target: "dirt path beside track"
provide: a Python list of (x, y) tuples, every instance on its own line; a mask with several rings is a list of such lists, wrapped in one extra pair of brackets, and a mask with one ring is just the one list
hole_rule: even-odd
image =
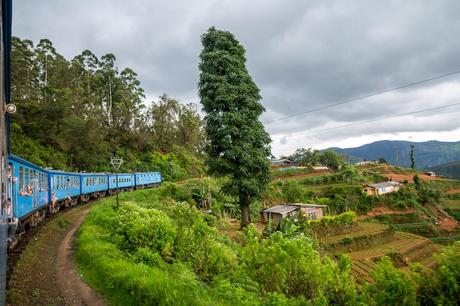
[(104, 305), (104, 301), (85, 284), (77, 273), (73, 258), (75, 234), (92, 206), (88, 204), (65, 210), (43, 226), (29, 242), (14, 267), (8, 286), (7, 305)]

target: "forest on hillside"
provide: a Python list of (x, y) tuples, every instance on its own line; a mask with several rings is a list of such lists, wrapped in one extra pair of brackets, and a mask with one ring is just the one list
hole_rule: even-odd
[(115, 155), (120, 156), (125, 160), (121, 170), (137, 171), (152, 170), (162, 171), (166, 177), (179, 178), (188, 175), (197, 175), (200, 170), (204, 139), (202, 121), (194, 104), (181, 102), (165, 94), (156, 101), (147, 101), (136, 72), (129, 68), (121, 68), (117, 66), (115, 54), (108, 53), (99, 58), (89, 50), (85, 50), (71, 59), (67, 59), (57, 51), (50, 40), (42, 39), (36, 45), (30, 40), (12, 37), (12, 100), (16, 105), (18, 110), (11, 118), (11, 152), (41, 166), (64, 170), (83, 171), (110, 171), (109, 158)]

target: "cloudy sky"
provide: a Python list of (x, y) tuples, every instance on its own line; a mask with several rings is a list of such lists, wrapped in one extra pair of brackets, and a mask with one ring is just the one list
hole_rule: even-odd
[(83, 0), (73, 1), (51, 0), (15, 0), (13, 10), (13, 34), (37, 42), (41, 38), (49, 38), (62, 55), (71, 58), (87, 48), (99, 56), (110, 52), (115, 54), (120, 67), (131, 67), (137, 72), (150, 101), (165, 93), (184, 102), (199, 102), (197, 95), (198, 69), (198, 56), (201, 49), (200, 35), (212, 26), (233, 32), (246, 49), (248, 69), (261, 90), (264, 105), (267, 111), (261, 119), (272, 136), (274, 155), (290, 153), (299, 147), (325, 148), (332, 146), (350, 147), (382, 139), (395, 139), (421, 141), (433, 139), (453, 141), (460, 140), (460, 104), (444, 108), (437, 107), (460, 103), (460, 73), (400, 90), (393, 91), (334, 107), (296, 116), (291, 115), (309, 111), (313, 109), (460, 70), (460, 0), (383, 1), (228, 0), (166, 1), (138, 0)]

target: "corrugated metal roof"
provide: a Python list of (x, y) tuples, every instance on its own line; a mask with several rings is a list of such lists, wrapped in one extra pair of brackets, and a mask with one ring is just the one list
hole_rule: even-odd
[(327, 207), (327, 205), (313, 204), (297, 203), (290, 203), (286, 205), (295, 205), (301, 207), (307, 207), (318, 208), (322, 208)]
[(285, 214), (295, 210), (299, 209), (299, 206), (295, 205), (278, 205), (274, 206), (264, 210), (264, 212), (273, 213)]
[(298, 209), (302, 207), (319, 208), (323, 208), (327, 206), (325, 205), (312, 204), (296, 203), (288, 203), (286, 204), (282, 204), (271, 207), (264, 210), (264, 212), (273, 213), (285, 214)]
[(387, 187), (396, 186), (400, 185), (400, 183), (395, 181), (389, 181), (385, 182), (372, 184), (367, 185), (374, 188), (378, 188)]

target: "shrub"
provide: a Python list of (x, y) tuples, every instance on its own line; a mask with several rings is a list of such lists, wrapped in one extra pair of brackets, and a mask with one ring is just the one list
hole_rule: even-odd
[(289, 203), (295, 203), (302, 202), (306, 201), (307, 197), (307, 193), (306, 192), (300, 184), (296, 181), (290, 180), (292, 181), (285, 181), (281, 189), (282, 189), (282, 193), (283, 199)]
[(401, 271), (394, 267), (393, 263), (388, 257), (384, 257), (377, 265), (371, 274), (372, 278), (375, 280), (375, 284), (367, 286), (365, 290), (366, 298), (371, 305), (416, 305), (416, 287), (413, 281)]
[(420, 305), (456, 305), (460, 304), (460, 259), (458, 255), (460, 254), (460, 242), (455, 242), (452, 246), (446, 247), (436, 258), (438, 266), (434, 271), (418, 266), (413, 267), (414, 272), (412, 277), (417, 281), (419, 286), (418, 301)]
[(247, 245), (242, 249), (242, 259), (252, 278), (258, 281), (263, 290), (269, 292), (285, 292), (288, 296), (303, 297), (312, 303), (337, 304), (353, 304), (356, 298), (356, 293), (350, 273), (350, 265), (341, 265), (327, 258), (321, 258), (310, 239), (304, 236), (299, 236), (294, 239), (287, 238), (278, 232), (260, 242)]

